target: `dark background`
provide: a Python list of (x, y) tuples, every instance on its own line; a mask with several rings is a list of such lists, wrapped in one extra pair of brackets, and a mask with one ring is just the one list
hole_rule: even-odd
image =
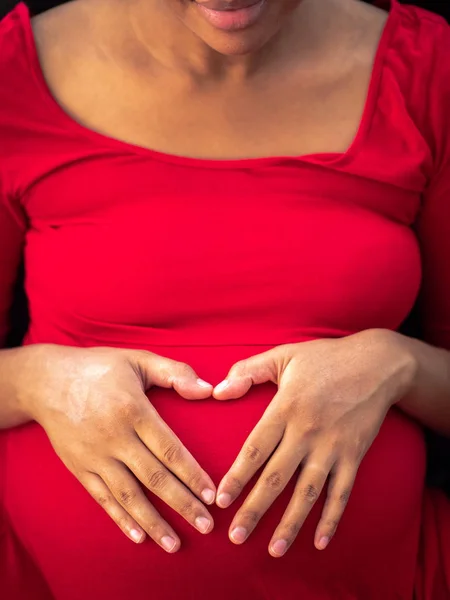
[[(407, 0), (409, 1), (400, 0), (404, 3), (417, 5), (442, 15), (450, 21), (450, 0)], [(27, 3), (30, 8), (32, 13), (38, 13), (63, 3), (64, 0), (28, 0)], [(0, 17), (8, 12), (17, 4), (17, 0), (0, 0)]]

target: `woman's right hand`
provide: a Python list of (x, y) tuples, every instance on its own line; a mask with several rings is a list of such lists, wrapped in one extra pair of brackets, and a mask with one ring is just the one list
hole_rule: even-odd
[(144, 494), (139, 482), (179, 513), (201, 533), (209, 533), (213, 527), (213, 519), (200, 499), (209, 505), (214, 502), (216, 489), (211, 479), (158, 414), (144, 393), (153, 386), (172, 388), (182, 397), (188, 399), (205, 399), (211, 395), (212, 386), (200, 380), (189, 366), (148, 352), (105, 348), (84, 349), (50, 345), (36, 345), (20, 349), (21, 357), (18, 397), (23, 411), (44, 428), (57, 454), (68, 468), (129, 538), (138, 543), (145, 539), (145, 532), (167, 552), (176, 552), (180, 546), (180, 540), (168, 523), (160, 516)]

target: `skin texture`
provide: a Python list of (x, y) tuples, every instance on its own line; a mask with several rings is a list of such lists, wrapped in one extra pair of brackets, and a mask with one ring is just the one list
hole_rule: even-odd
[[(351, 143), (358, 129), (366, 98), (375, 53), (386, 18), (385, 13), (372, 7), (348, 0), (303, 0), (284, 22), (284, 27), (263, 46), (256, 45), (245, 55), (219, 54), (192, 32), (176, 14), (180, 2), (95, 0), (81, 1), (59, 7), (36, 18), (33, 25), (41, 63), (48, 85), (61, 106), (78, 122), (103, 134), (164, 153), (203, 158), (240, 158), (344, 151)], [(248, 40), (250, 34), (244, 31), (237, 34), (214, 33), (219, 38)]]
[[(0, 412), (0, 425), (5, 427), (35, 420), (42, 425), (59, 457), (128, 537), (139, 544), (147, 533), (167, 552), (177, 552), (181, 543), (175, 531), (158, 515), (143, 494), (138, 481), (171, 506), (203, 534), (213, 529), (213, 520), (200, 500), (228, 508), (259, 468), (264, 467), (258, 481), (235, 516), (229, 530), (230, 541), (243, 544), (301, 464), (302, 469), (291, 501), (268, 547), (271, 555), (279, 558), (288, 550), (324, 486), (328, 485), (328, 498), (316, 532), (315, 546), (325, 550), (336, 530), (350, 495), (359, 465), (377, 434), (388, 410), (396, 403), (415, 418), (446, 434), (450, 434), (450, 353), (387, 330), (368, 330), (345, 338), (284, 345), (234, 365), (225, 380), (214, 388), (200, 379), (189, 366), (147, 352), (96, 348), (89, 350), (48, 345), (36, 345), (0, 353), (0, 396), (10, 399)], [(154, 410), (144, 393), (153, 386), (172, 388), (188, 400), (202, 400), (212, 396), (219, 402), (244, 397), (251, 386), (271, 381), (279, 386), (277, 394), (245, 443), (237, 458), (216, 489), (213, 482)]]
[[(201, 499), (214, 503), (216, 487), (153, 409), (144, 394), (151, 386), (172, 387), (185, 398), (201, 400), (213, 394), (218, 401), (242, 396), (251, 385), (269, 380), (279, 384), (279, 392), (219, 488), (218, 505), (227, 493), (232, 503), (245, 483), (276, 448), (261, 479), (230, 527), (251, 530), (301, 462), (305, 464), (294, 498), (270, 545), (271, 555), (280, 556), (292, 542), (317, 495), (330, 474), (329, 501), (316, 535), (316, 547), (323, 547), (336, 529), (360, 462), (377, 433), (389, 407), (397, 401), (415, 417), (432, 425), (443, 422), (443, 412), (448, 410), (449, 385), (443, 374), (448, 368), (448, 354), (423, 345), (412, 347), (396, 334), (366, 332), (358, 336), (282, 347), (233, 367), (224, 390), (200, 384), (190, 367), (147, 353), (107, 349), (73, 349), (46, 345), (1, 352), (0, 397), (6, 399), (0, 410), (0, 427), (10, 427), (33, 418), (43, 426), (60, 458), (129, 537), (140, 542), (147, 533), (166, 551), (175, 552), (181, 544), (175, 531), (157, 515), (137, 484), (141, 482), (204, 533), (212, 530), (213, 522)], [(219, 32), (204, 21), (190, 0), (82, 0), (59, 7), (34, 19), (33, 26), (42, 69), (53, 96), (74, 120), (106, 135), (165, 153), (206, 158), (242, 158), (345, 151), (357, 132), (366, 97), (374, 56), (387, 15), (353, 0), (268, 0), (262, 19), (254, 28), (231, 33)]]
[(37, 345), (8, 352), (0, 368), (0, 378), (5, 381), (5, 368), (13, 368), (17, 375), (9, 389), (10, 397), (16, 397), (16, 418), (25, 421), (34, 420), (42, 425), (60, 459), (130, 539), (138, 543), (144, 541), (146, 533), (166, 551), (173, 552), (179, 548), (179, 538), (167, 522), (160, 517), (144, 495), (138, 481), (178, 512), (201, 533), (210, 533), (214, 521), (202, 502), (211, 504), (215, 497), (215, 486), (210, 478), (152, 407), (144, 393), (154, 386), (174, 389), (183, 397), (190, 400), (201, 400), (211, 395), (212, 387), (198, 378), (194, 371), (186, 365), (145, 352), (97, 348), (88, 350), (49, 345)]
[(318, 549), (325, 549), (335, 532), (347, 504), (360, 463), (376, 436), (388, 410), (410, 390), (415, 371), (415, 362), (412, 355), (401, 349), (400, 339), (390, 332), (369, 331), (349, 337), (335, 340), (323, 340), (283, 346), (234, 365), (225, 381), (215, 388), (214, 395), (219, 401), (242, 397), (251, 386), (270, 381), (278, 385), (278, 393), (248, 438), (235, 462), (219, 486), (217, 500), (218, 506), (227, 507), (237, 498), (244, 487), (260, 468), (265, 466), (258, 482), (250, 492), (230, 527), (230, 540), (238, 544), (245, 541), (301, 464), (301, 471), (293, 497), (269, 545), (269, 550), (273, 557), (282, 556), (289, 548), (329, 478), (327, 501), (316, 532), (315, 544)]
[(224, 401), (242, 397), (252, 386), (271, 381), (278, 385), (278, 392), (261, 419), (249, 436), (234, 463), (218, 486), (217, 505), (223, 508), (230, 506), (259, 469), (264, 467), (258, 481), (235, 516), (229, 530), (230, 540), (238, 545), (244, 542), (301, 465), (294, 494), (269, 545), (269, 553), (275, 557), (283, 556), (290, 547), (323, 488), (327, 485), (327, 499), (315, 536), (315, 547), (320, 550), (325, 549), (335, 534), (349, 498), (361, 462), (376, 436), (389, 409), (396, 405), (427, 426), (446, 435), (450, 436), (450, 353), (388, 330), (368, 330), (348, 337), (281, 346), (234, 365), (225, 380), (215, 387), (213, 394), (216, 399)]

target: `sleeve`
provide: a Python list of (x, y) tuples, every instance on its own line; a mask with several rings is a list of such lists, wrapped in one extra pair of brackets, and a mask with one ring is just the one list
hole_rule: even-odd
[(433, 345), (450, 350), (450, 27), (443, 21), (438, 23), (427, 33), (435, 50), (431, 54), (431, 70), (433, 74), (428, 90), (423, 90), (422, 100), (426, 108), (427, 134), (433, 158), (433, 165), (427, 188), (423, 195), (421, 210), (416, 223), (416, 230), (420, 246), (422, 261), (422, 283), (419, 307), (422, 335), (425, 341)]
[(2, 184), (1, 173), (0, 176), (0, 347), (4, 347), (6, 342), (7, 335), (10, 329), (10, 313), (13, 301), (15, 286), (19, 271), (19, 267), (21, 262), (26, 229), (24, 216), (18, 206), (16, 206), (9, 200)]

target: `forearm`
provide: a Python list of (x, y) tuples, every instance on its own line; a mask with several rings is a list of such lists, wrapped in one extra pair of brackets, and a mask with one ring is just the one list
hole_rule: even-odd
[(413, 366), (410, 390), (397, 404), (402, 410), (429, 428), (450, 437), (450, 352), (427, 344), (423, 342), (397, 334), (400, 346), (411, 358)]
[[(26, 347), (7, 350), (0, 350), (0, 430), (15, 427), (31, 420), (23, 406), (23, 399), (20, 398), (18, 382), (22, 384), (27, 383), (22, 380), (26, 377), (26, 363), (28, 362), (30, 352)], [(33, 382), (29, 382), (31, 386)]]

